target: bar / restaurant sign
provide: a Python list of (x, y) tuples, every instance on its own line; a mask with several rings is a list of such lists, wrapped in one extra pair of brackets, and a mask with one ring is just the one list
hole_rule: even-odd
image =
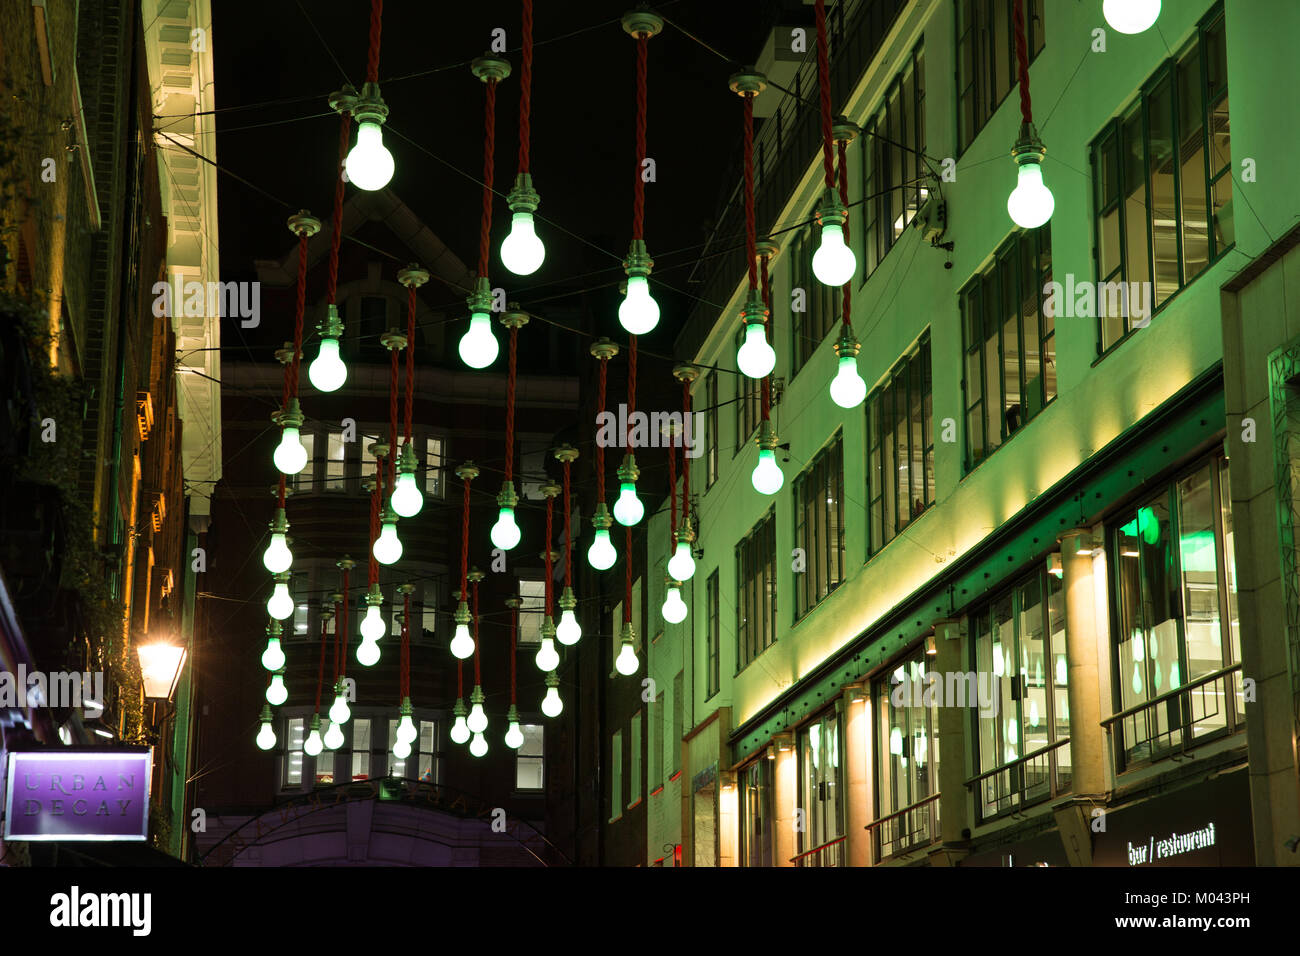
[(152, 756), (149, 748), (119, 748), (97, 747), (85, 750), (58, 749), (9, 753), (6, 773), (4, 839), (18, 841), (143, 841), (148, 839), (148, 813)]

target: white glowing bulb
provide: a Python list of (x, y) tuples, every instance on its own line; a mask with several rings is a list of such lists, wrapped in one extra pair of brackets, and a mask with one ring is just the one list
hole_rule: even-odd
[(375, 665), (380, 660), (381, 652), (378, 643), (371, 639), (367, 638), (358, 645), (356, 656), (358, 663), (363, 666), (370, 667)]
[(485, 731), (488, 725), (488, 719), (483, 707), (482, 703), (473, 703), (467, 721), (468, 728), (471, 732), (476, 734)]
[(545, 257), (545, 247), (536, 234), (533, 213), (526, 211), (513, 212), (511, 231), (502, 243), (500, 252), (502, 262), (508, 270), (517, 275), (524, 276), (530, 275), (542, 265)]
[(857, 371), (857, 357), (846, 355), (839, 357), (837, 373), (830, 386), (830, 395), (837, 406), (848, 409), (854, 408), (861, 404), (866, 395), (866, 384)]
[(293, 556), (287, 545), (286, 536), (283, 532), (276, 532), (271, 535), (271, 539), (263, 555), (263, 563), (267, 570), (273, 574), (277, 574), (289, 570), (293, 560)]
[(471, 755), (477, 758), (484, 756), (488, 750), (488, 745), (485, 736), (481, 732), (475, 733), (469, 748)]
[(1112, 29), (1125, 34), (1136, 34), (1141, 33), (1153, 26), (1161, 11), (1161, 0), (1103, 0), (1103, 14), (1107, 23)]
[(321, 734), (318, 728), (313, 728), (310, 732), (304, 744), (304, 751), (309, 756), (317, 756), (323, 751), (323, 743)]
[(756, 491), (765, 495), (772, 495), (778, 492), (783, 485), (784, 479), (783, 473), (775, 459), (775, 452), (771, 449), (760, 449), (757, 463), (751, 474), (751, 483)]
[(396, 530), (396, 520), (383, 522), (380, 535), (376, 538), (373, 548), (374, 557), (382, 564), (391, 565), (401, 558), (403, 552), (403, 548)]
[(282, 431), (282, 438), (273, 455), (273, 461), (278, 470), (287, 475), (293, 475), (302, 471), (307, 463), (308, 457), (305, 447), (301, 444), (299, 429), (293, 426), (285, 426)]
[(597, 529), (594, 538), (588, 552), (588, 561), (594, 569), (602, 571), (611, 568), (617, 559), (617, 553), (610, 540), (610, 534), (608, 529)]
[(278, 673), (273, 675), (271, 682), (268, 686), (265, 695), (265, 700), (273, 706), (281, 706), (287, 699), (288, 693), (283, 681), (283, 676)]
[(618, 310), (620, 324), (630, 334), (640, 335), (650, 332), (657, 326), (660, 316), (659, 306), (650, 293), (647, 277), (635, 275), (628, 277), (626, 295)]
[(471, 736), (465, 717), (463, 714), (457, 716), (450, 732), (450, 736), (453, 742), (457, 744), (464, 744)]
[(490, 538), (495, 547), (505, 550), (510, 550), (518, 545), (521, 537), (521, 532), (515, 520), (514, 509), (510, 507), (502, 506), (499, 510), (498, 520), (491, 529)]
[(737, 361), (740, 371), (750, 378), (760, 379), (768, 375), (774, 369), (776, 358), (775, 351), (767, 341), (765, 324), (760, 323), (751, 323), (746, 326), (744, 340), (737, 353)]
[(631, 482), (620, 482), (620, 494), (612, 509), (615, 520), (620, 524), (629, 527), (636, 525), (644, 516), (644, 506), (637, 496), (635, 483)]
[(340, 347), (338, 338), (327, 336), (321, 339), (318, 355), (308, 366), (309, 379), (314, 387), (323, 392), (332, 392), (337, 390), (346, 382), (347, 368), (340, 355)]
[(675, 580), (684, 582), (690, 579), (695, 571), (695, 562), (691, 553), (690, 543), (686, 541), (678, 541), (673, 555), (668, 562), (667, 569), (668, 574)]
[(387, 628), (378, 604), (370, 604), (360, 626), (362, 637), (367, 641), (376, 641), (387, 634)]
[(466, 624), (457, 624), (455, 630), (453, 638), (450, 644), (450, 650), (456, 658), (463, 660), (469, 658), (474, 652), (475, 644)]
[(404, 760), (411, 755), (410, 741), (405, 741), (399, 738), (396, 741), (392, 749), (393, 756), (400, 760)]
[(410, 714), (403, 714), (399, 723), (395, 735), (397, 741), (410, 743), (416, 739), (418, 734)]
[(897, 756), (901, 756), (903, 751), (902, 736), (901, 729), (895, 726), (891, 729), (890, 736), (890, 753)]
[(679, 587), (671, 586), (667, 590), (666, 597), (661, 609), (662, 615), (667, 622), (676, 624), (686, 619), (688, 608), (682, 599)]
[(556, 639), (562, 644), (569, 646), (576, 644), (580, 640), (582, 633), (581, 628), (572, 609), (567, 609), (562, 612), (560, 621), (556, 628)]
[(1036, 228), (1046, 223), (1051, 216), (1054, 208), (1054, 197), (1044, 183), (1041, 166), (1038, 162), (1031, 161), (1019, 164), (1018, 168), (1017, 185), (1007, 198), (1007, 210), (1013, 221), (1022, 228)]
[(264, 721), (256, 737), (256, 744), (261, 750), (266, 751), (274, 747), (276, 743), (276, 736), (269, 721)]
[(345, 740), (339, 723), (333, 721), (325, 734), (323, 740), (326, 747), (332, 751), (341, 748)]
[(358, 130), (357, 141), (345, 160), (345, 168), (348, 179), (361, 189), (371, 191), (382, 189), (392, 178), (395, 166), (392, 155), (383, 144), (380, 124), (373, 122), (360, 122)]
[(639, 662), (635, 652), (631, 643), (625, 643), (616, 659), (615, 664), (616, 670), (621, 674), (625, 676), (629, 676), (636, 673), (639, 666)]
[(393, 510), (397, 515), (407, 518), (417, 515), (423, 507), (423, 497), (414, 474), (409, 472), (403, 472), (398, 475), (395, 488), (391, 496), (390, 503)]
[(495, 360), (499, 352), (499, 345), (491, 330), (490, 318), (487, 313), (475, 312), (471, 314), (469, 328), (459, 341), (459, 353), (461, 358), (469, 367), (477, 369), (485, 368)]
[(1055, 680), (1058, 685), (1066, 685), (1068, 675), (1067, 662), (1065, 655), (1057, 655), (1055, 667)]
[(291, 616), (294, 610), (294, 602), (289, 592), (287, 582), (279, 581), (275, 585), (272, 595), (267, 603), (267, 609), (270, 616), (278, 620), (284, 620)]
[(1005, 664), (1001, 642), (994, 641), (992, 648), (992, 658), (993, 672), (995, 676), (1000, 677), (1004, 676), (1005, 672)]
[(560, 660), (555, 647), (555, 640), (550, 637), (544, 637), (541, 641), (540, 649), (535, 656), (535, 663), (541, 671), (548, 673), (558, 667)]
[(541, 709), (544, 715), (554, 718), (562, 712), (563, 704), (556, 687), (553, 686), (548, 688), (547, 692), (541, 704)]
[(838, 222), (828, 221), (823, 225), (821, 241), (812, 259), (813, 272), (818, 280), (827, 286), (842, 286), (852, 278), (856, 269), (856, 259), (854, 254), (844, 241), (842, 225)]
[(350, 719), (351, 715), (347, 700), (345, 694), (338, 694), (328, 713), (329, 718), (332, 722), (331, 729), (346, 723)]
[(512, 749), (519, 749), (525, 741), (518, 721), (511, 721), (504, 739), (505, 744)]
[(262, 666), (267, 670), (273, 672), (278, 671), (285, 666), (286, 658), (282, 648), (280, 638), (271, 636), (261, 657)]

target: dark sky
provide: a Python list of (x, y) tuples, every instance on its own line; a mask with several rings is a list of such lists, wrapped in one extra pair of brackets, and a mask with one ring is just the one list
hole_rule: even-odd
[[(492, 279), (523, 305), (559, 292), (608, 285), (612, 328), (621, 260), (630, 239), (634, 142), (634, 43), (617, 22), (630, 0), (538, 0), (535, 15), (532, 172), (543, 201), (539, 212), (575, 235), (540, 222), (548, 260), (527, 280), (508, 276), (496, 255), (510, 215), (502, 198), (494, 207)], [(325, 100), (346, 78), (359, 88), (365, 77), (369, 0), (222, 0), (214, 5), (218, 163), (296, 208), (308, 207), (324, 221), (330, 217), (339, 121)], [(384, 139), (397, 164), (391, 187), (469, 266), (475, 263), (479, 227), (483, 149), (483, 90), (467, 63), (487, 50), (492, 28), (505, 27), (510, 51), (518, 47), (520, 6), (517, 1), (390, 0), (384, 4), (380, 82), (390, 113)], [(725, 83), (734, 66), (671, 26), (650, 42), (648, 152), (657, 162), (659, 182), (647, 186), (646, 239), (659, 283), (683, 290), (698, 248), (738, 170), (742, 107)], [(227, 176), (219, 188), (222, 279), (247, 278), (255, 259), (281, 256), (293, 241), (284, 223), (289, 209)], [(654, 8), (729, 57), (753, 60), (772, 20), (773, 0), (668, 0)], [(517, 170), (519, 53), (507, 52), (514, 71), (501, 85), (497, 101), (496, 188), (506, 193)], [(660, 293), (665, 317), (656, 338), (665, 349), (691, 300)]]

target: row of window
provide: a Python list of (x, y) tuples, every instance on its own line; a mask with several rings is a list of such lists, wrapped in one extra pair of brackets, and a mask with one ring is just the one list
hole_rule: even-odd
[[(666, 708), (665, 692), (660, 691), (646, 709), (638, 710), (629, 720), (626, 736), (622, 727), (611, 733), (609, 755), (609, 817), (611, 822), (620, 818), (625, 810), (634, 807), (643, 800), (642, 787), (643, 775), (649, 793), (653, 795), (680, 772), (681, 742), (684, 729), (683, 671), (679, 671), (673, 679), (671, 697)], [(624, 767), (624, 740), (627, 740), (627, 773)], [(643, 748), (648, 761), (644, 775), (642, 760)], [(644, 749), (642, 742), (643, 732), (646, 738)]]

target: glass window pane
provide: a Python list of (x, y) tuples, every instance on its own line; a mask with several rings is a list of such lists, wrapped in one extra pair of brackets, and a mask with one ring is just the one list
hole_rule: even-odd
[(345, 454), (346, 446), (341, 432), (330, 432), (328, 436), (328, 442), (326, 466), (326, 490), (344, 490), (345, 466)]
[(1194, 50), (1177, 65), (1179, 130), (1181, 141), (1179, 148), (1179, 187), (1184, 266), (1183, 281), (1187, 283), (1207, 266), (1210, 258), (1207, 193), (1203, 131), (1203, 105), (1201, 97), (1201, 64), (1198, 52)]
[(1178, 288), (1180, 283), (1175, 186), (1175, 161), (1173, 149), (1174, 122), (1172, 82), (1166, 77), (1155, 86), (1146, 98), (1148, 121), (1148, 168), (1150, 195), (1150, 224), (1155, 273), (1154, 282), (1153, 307), (1157, 307)]

